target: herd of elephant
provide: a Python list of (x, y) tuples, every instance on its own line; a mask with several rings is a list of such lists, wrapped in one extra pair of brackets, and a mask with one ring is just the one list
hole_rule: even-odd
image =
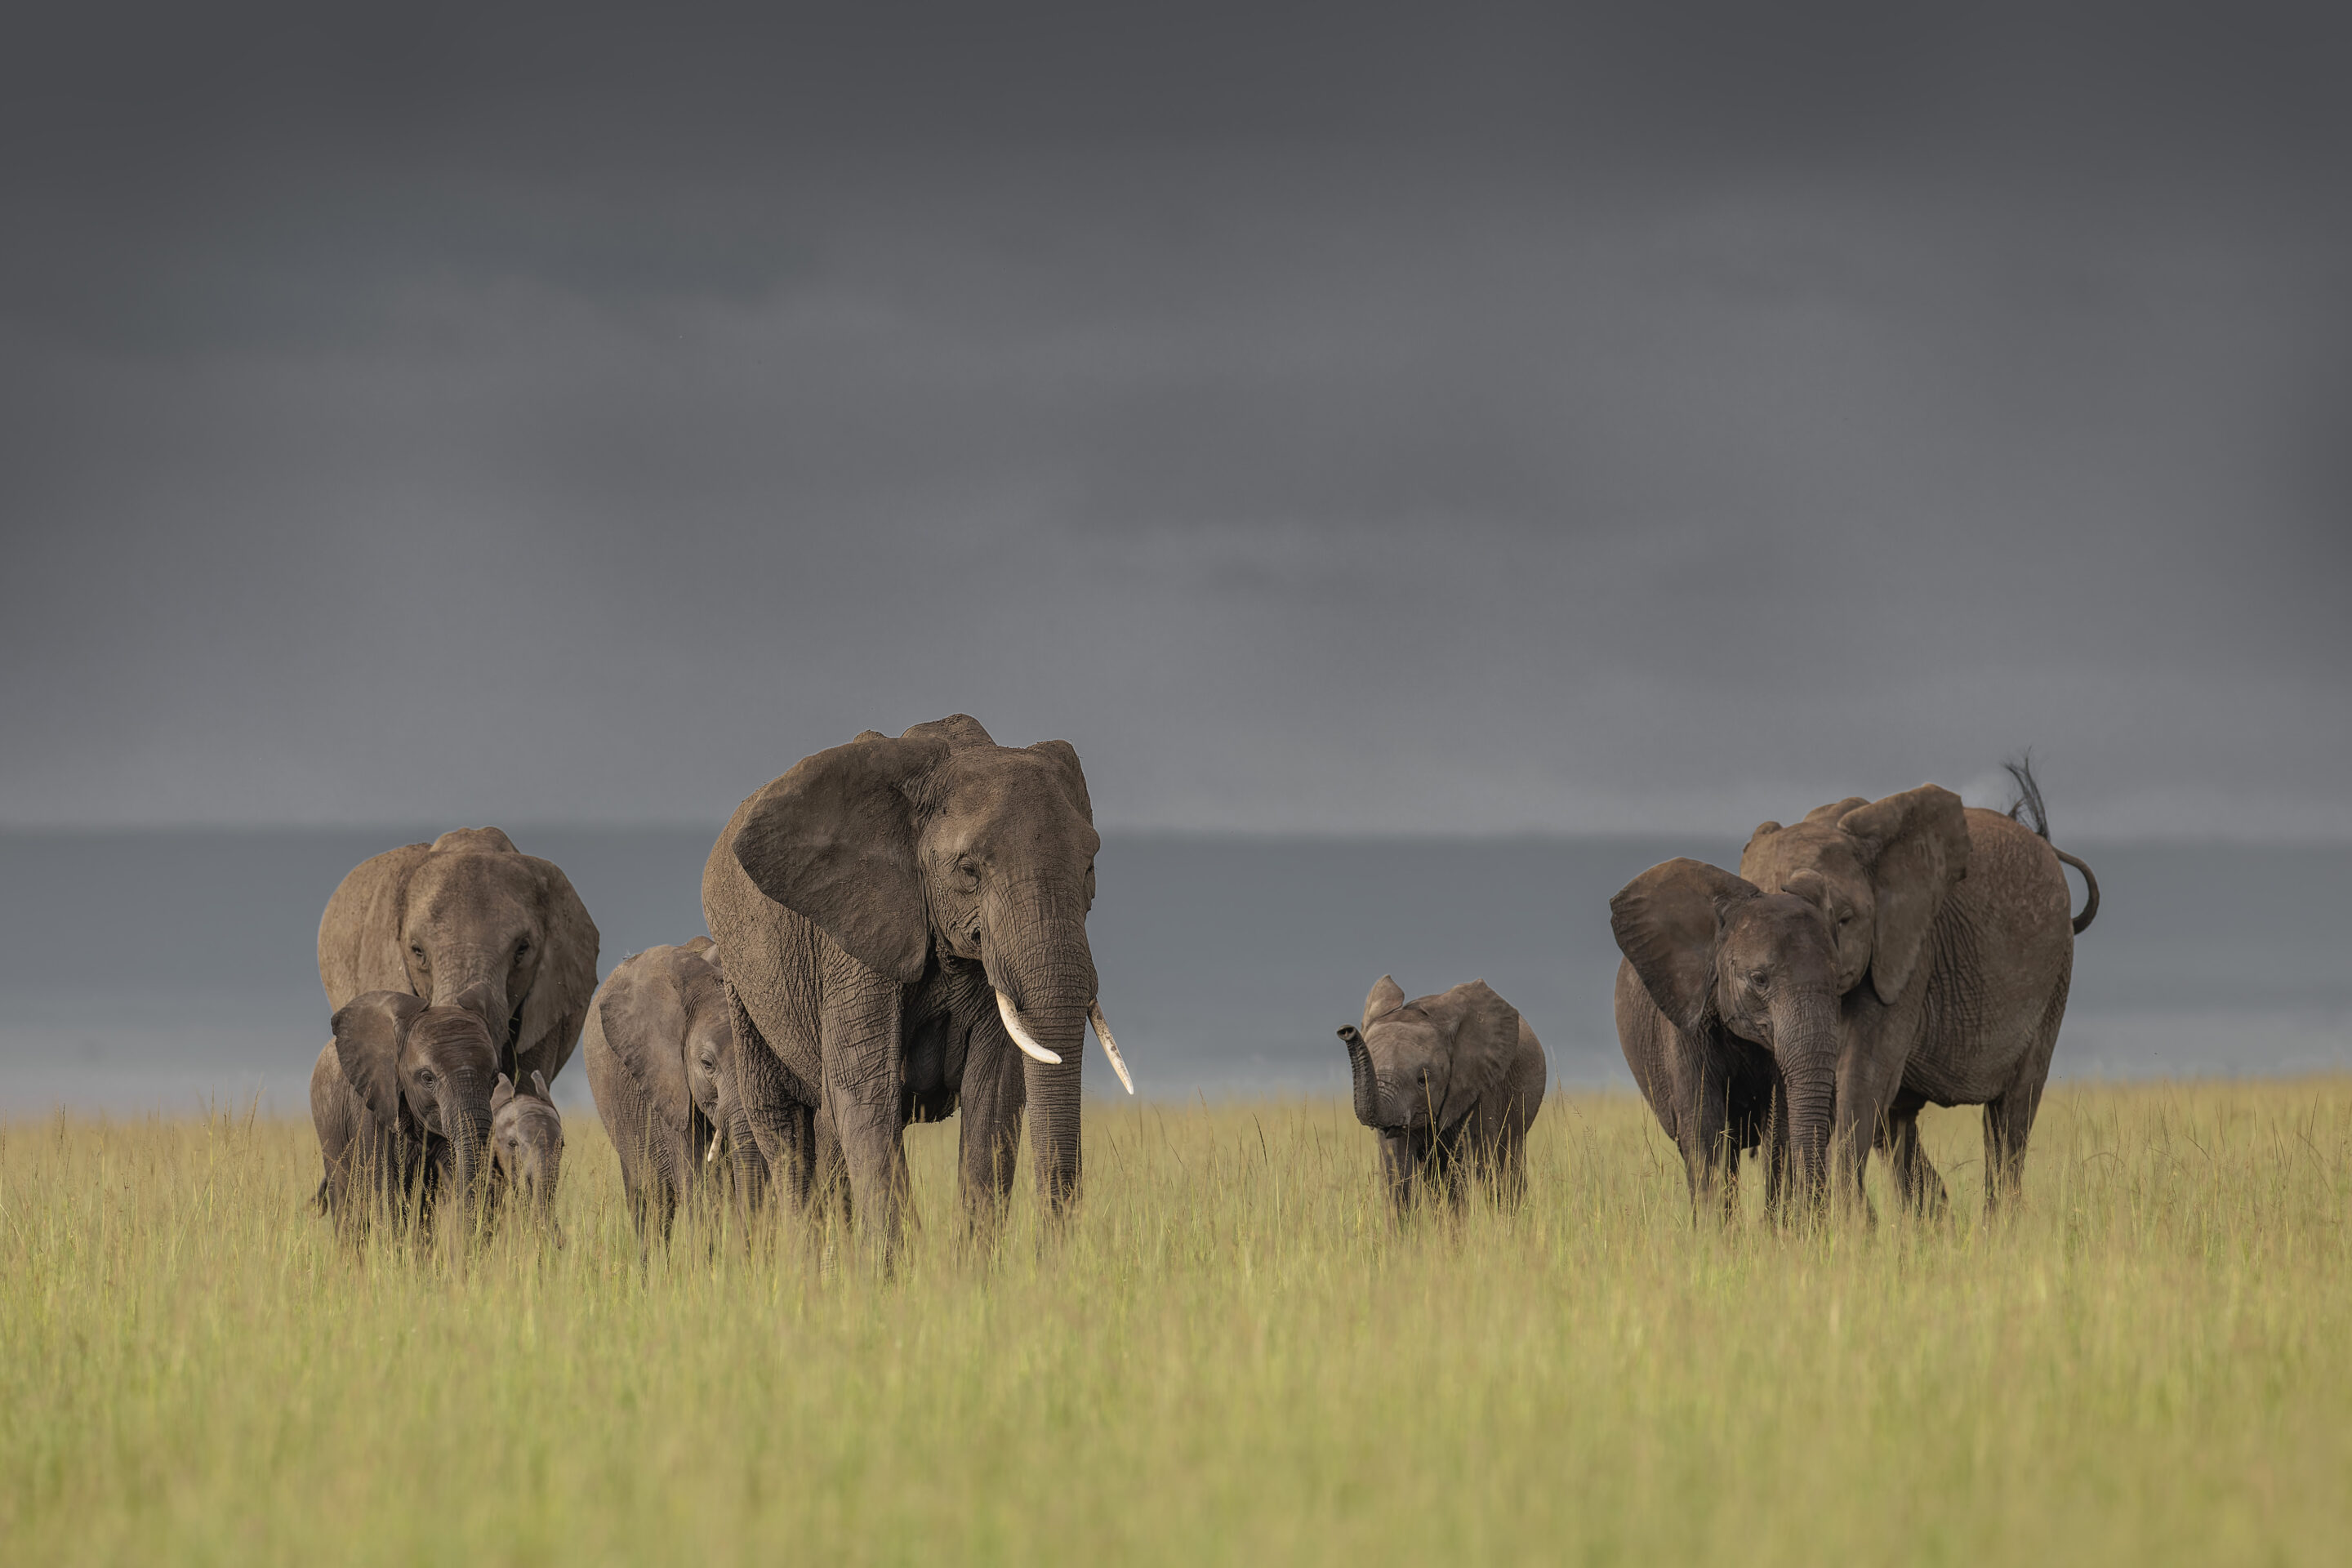
[[(974, 719), (959, 715), (812, 754), (742, 803), (717, 837), (702, 873), (706, 935), (631, 955), (597, 985), (598, 931), (566, 876), (493, 828), (462, 829), (373, 857), (349, 873), (328, 902), (318, 943), (334, 1033), (312, 1072), (311, 1103), (325, 1167), (320, 1206), (348, 1220), (384, 1205), (424, 1219), (456, 1193), (492, 1217), (510, 1203), (551, 1232), (564, 1134), (548, 1089), (581, 1044), (596, 1108), (619, 1157), (642, 1247), (719, 1175), (748, 1218), (779, 1184), (795, 1212), (831, 1207), (894, 1253), (906, 1197), (905, 1127), (960, 1113), (960, 1187), (968, 1221), (988, 1226), (1011, 1195), (1024, 1122), (1040, 1204), (1060, 1215), (1080, 1192), (1080, 1050), (1089, 1024), (1127, 1091), (1134, 1088), (1103, 1011), (1087, 933), (1099, 842), (1079, 757), (1066, 742), (1001, 747)], [(2088, 868), (2052, 847), (2032, 773), (2019, 766), (2020, 805), (2003, 816), (1929, 784), (1877, 801), (1851, 797), (1754, 832), (1737, 873), (1681, 858), (1643, 871), (1612, 899), (1619, 1037), (1637, 1085), (1683, 1157), (1695, 1207), (1729, 1209), (1743, 1152), (1759, 1154), (1771, 1209), (1859, 1203), (1870, 1150), (1885, 1151), (1895, 1193), (1921, 1213), (1940, 1211), (1946, 1189), (1918, 1147), (1924, 1105), (1982, 1104), (1988, 1205), (2014, 1192), (2067, 998), (2074, 940), (2098, 908)], [(1384, 974), (1341, 1037), (1351, 1068), (1355, 1115), (1378, 1135), (1382, 1184), (1402, 1210), (1425, 1184), (1458, 1205), (1481, 1185), (1512, 1204), (1525, 1192), (1525, 1138), (1545, 1099), (1545, 1054), (1528, 1021), (1481, 980), (1412, 1001)], [(2084, 876), (2086, 907), (2073, 916), (2064, 864)]]

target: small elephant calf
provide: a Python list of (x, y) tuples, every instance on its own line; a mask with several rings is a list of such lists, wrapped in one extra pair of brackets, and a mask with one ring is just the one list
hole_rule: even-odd
[(1541, 1108), (1548, 1077), (1541, 1043), (1519, 1013), (1480, 979), (1408, 1003), (1396, 981), (1384, 974), (1367, 995), (1360, 1026), (1340, 1027), (1352, 1070), (1354, 1107), (1359, 1121), (1379, 1132), (1385, 1182), (1400, 1214), (1409, 1207), (1419, 1181), (1442, 1182), (1454, 1205), (1461, 1205), (1474, 1178), (1490, 1179), (1501, 1202), (1515, 1206), (1525, 1193), (1525, 1134)]
[(415, 1201), (419, 1220), (428, 1220), (444, 1186), (467, 1192), (489, 1175), (484, 1155), (492, 1123), (491, 1096), (498, 1058), (479, 987), (469, 987), (454, 1005), (435, 1005), (404, 992), (377, 991), (356, 997), (332, 1016), (332, 1040), (319, 1055), (310, 1083), (310, 1100), (324, 1167), (317, 1205), (344, 1221), (360, 1220), (371, 1200), (397, 1210)]
[(533, 1069), (529, 1089), (520, 1089), (503, 1073), (499, 1075), (491, 1099), (492, 1117), (491, 1142), (497, 1171), (530, 1220), (561, 1247), (563, 1239), (553, 1209), (564, 1148), (562, 1124), (541, 1070)]

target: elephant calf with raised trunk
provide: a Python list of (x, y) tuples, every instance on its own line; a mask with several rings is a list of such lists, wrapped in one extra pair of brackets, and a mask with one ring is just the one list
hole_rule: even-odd
[(355, 998), (335, 1012), (332, 1038), (315, 1063), (310, 1096), (325, 1169), (317, 1204), (342, 1223), (363, 1223), (371, 1205), (428, 1221), (446, 1187), (464, 1196), (482, 1191), (488, 1176), (483, 1155), (491, 1135), (498, 1051), (482, 1010), (489, 998), (477, 988), (448, 1005), (432, 1005), (405, 991), (378, 990)]
[(1525, 1191), (1524, 1147), (1527, 1131), (1541, 1108), (1547, 1081), (1544, 1050), (1526, 1020), (1480, 979), (1408, 1003), (1394, 979), (1384, 974), (1367, 995), (1360, 1025), (1339, 1028), (1352, 1070), (1354, 1113), (1379, 1134), (1384, 1182), (1399, 1214), (1409, 1208), (1419, 1182), (1441, 1184), (1458, 1208), (1475, 1181), (1486, 1180), (1505, 1204), (1516, 1206)]
[(734, 1149), (739, 1167), (758, 1155), (802, 1205), (817, 1182), (820, 1114), (832, 1121), (857, 1213), (888, 1258), (897, 1244), (906, 1175), (902, 1130), (911, 1121), (936, 1121), (961, 1109), (961, 1184), (968, 1216), (984, 1222), (1009, 1194), (1024, 1108), (1039, 1197), (1056, 1215), (1076, 1199), (1080, 1180), (1080, 1048), (1090, 1020), (1121, 1079), (1127, 1078), (1106, 1025), (1086, 931), (1099, 844), (1078, 756), (1066, 742), (1001, 747), (975, 720), (959, 714), (888, 738), (877, 732), (806, 758), (740, 805), (713, 847), (703, 877), (703, 910), (722, 953), (732, 1018), (728, 1075), (751, 1136)]
[(553, 1104), (543, 1075), (534, 1070), (528, 1089), (520, 1089), (504, 1073), (499, 1075), (491, 1098), (491, 1144), (496, 1173), (530, 1223), (561, 1247), (563, 1238), (555, 1215), (555, 1202), (565, 1143), (561, 1117)]
[[(1616, 990), (1620, 1039), (1637, 1081), (1684, 1155), (1695, 1199), (1714, 1199), (1742, 1147), (1766, 1147), (1775, 1199), (1783, 1175), (1794, 1175), (1810, 1196), (1830, 1190), (1856, 1204), (1870, 1147), (1888, 1149), (1897, 1190), (1915, 1209), (1939, 1211), (1946, 1191), (1918, 1149), (1916, 1117), (1923, 1105), (1983, 1104), (1987, 1206), (2013, 1194), (2067, 1000), (2074, 938), (2096, 914), (2097, 889), (2085, 866), (2050, 845), (2037, 786), (2020, 764), (2021, 801), (2010, 815), (1964, 805), (1952, 792), (1929, 784), (1873, 802), (1856, 796), (1818, 808), (1797, 825), (1761, 824), (1747, 846), (1739, 876), (1691, 859), (1668, 861), (1639, 876), (1612, 900), (1612, 927), (1625, 958)], [(2071, 917), (2064, 865), (2084, 875), (2089, 899), (2081, 916)]]

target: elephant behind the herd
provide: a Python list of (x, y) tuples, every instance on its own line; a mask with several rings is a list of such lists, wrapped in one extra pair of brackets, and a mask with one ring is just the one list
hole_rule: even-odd
[[(1612, 925), (1624, 955), (1616, 992), (1621, 1044), (1637, 1083), (1684, 1157), (1695, 1202), (1727, 1202), (1738, 1152), (1762, 1147), (1776, 1204), (1785, 1181), (1855, 1202), (1872, 1144), (1887, 1149), (1897, 1191), (1911, 1206), (1933, 1213), (1947, 1201), (1943, 1184), (1919, 1150), (1916, 1119), (1923, 1105), (1983, 1104), (1987, 1205), (2013, 1195), (2066, 1004), (2075, 936), (2092, 921), (2099, 897), (2087, 866), (2051, 846), (2037, 786), (2021, 766), (2021, 799), (2011, 816), (1963, 805), (1957, 795), (1931, 784), (1871, 803), (1856, 796), (1818, 808), (1797, 825), (1760, 824), (1742, 857), (1742, 876), (1688, 858), (1664, 862), (1638, 877), (1612, 900)], [(2089, 900), (2073, 918), (2064, 865), (2084, 875)]]

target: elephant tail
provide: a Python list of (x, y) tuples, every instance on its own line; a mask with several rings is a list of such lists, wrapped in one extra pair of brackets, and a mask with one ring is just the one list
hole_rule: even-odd
[[(2017, 795), (2008, 812), (2011, 818), (2027, 826), (2046, 842), (2051, 842), (2047, 808), (2039, 784), (2032, 773), (2030, 749), (2003, 765), (2016, 784)], [(2095, 879), (2084, 861), (2056, 848), (2051, 846), (2063, 864), (2073, 867), (2083, 878), (2088, 893), (2084, 910), (2071, 921), (2073, 931), (2078, 935), (2090, 926), (2100, 907), (2100, 892)]]
[(2078, 935), (2091, 925), (2100, 907), (2100, 891), (2097, 882), (2089, 867), (2082, 860), (2063, 851), (2056, 851), (2053, 846), (2058, 858), (2065, 865), (2072, 867), (2082, 876), (2087, 890), (2086, 901), (2081, 912), (2074, 917), (2071, 927)]

